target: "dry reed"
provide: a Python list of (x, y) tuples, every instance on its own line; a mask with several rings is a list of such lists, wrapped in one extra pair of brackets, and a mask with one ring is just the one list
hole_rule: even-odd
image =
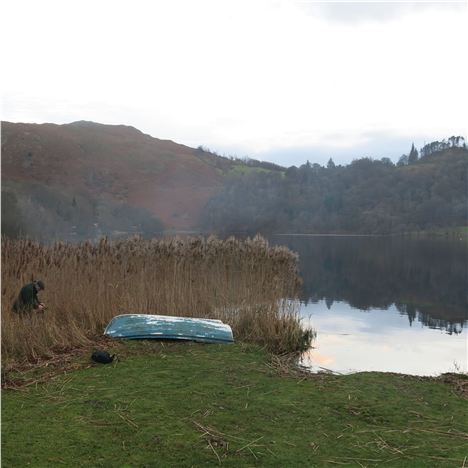
[[(104, 327), (113, 316), (125, 313), (145, 313), (212, 318), (219, 318), (231, 325), (236, 339), (259, 343), (275, 352), (291, 352), (304, 346), (304, 334), (299, 322), (294, 299), (299, 282), (297, 271), (297, 256), (285, 247), (272, 247), (260, 236), (242, 241), (234, 238), (223, 240), (215, 238), (176, 238), (145, 240), (137, 237), (118, 241), (103, 239), (95, 244), (88, 242), (78, 244), (56, 243), (50, 247), (28, 240), (2, 239), (2, 359), (4, 364), (45, 357), (54, 353), (88, 344), (102, 334)], [(22, 285), (39, 278), (45, 280), (46, 290), (40, 293), (41, 300), (49, 307), (43, 315), (21, 317), (11, 311), (11, 307)]]

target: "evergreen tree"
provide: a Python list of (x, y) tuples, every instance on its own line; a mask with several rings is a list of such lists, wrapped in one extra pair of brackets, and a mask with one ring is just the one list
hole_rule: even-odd
[(408, 158), (408, 164), (414, 164), (418, 159), (418, 152), (413, 143)]

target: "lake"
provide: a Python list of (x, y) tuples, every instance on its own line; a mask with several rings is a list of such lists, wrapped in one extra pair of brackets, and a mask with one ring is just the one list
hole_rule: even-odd
[(303, 279), (300, 313), (305, 326), (311, 326), (318, 333), (312, 347), (303, 356), (301, 364), (313, 371), (330, 371), (342, 373), (361, 371), (382, 371), (421, 375), (437, 375), (444, 372), (467, 372), (468, 278), (468, 245), (466, 241), (393, 237), (312, 236), (274, 236), (270, 243), (285, 245), (299, 254), (301, 275)]

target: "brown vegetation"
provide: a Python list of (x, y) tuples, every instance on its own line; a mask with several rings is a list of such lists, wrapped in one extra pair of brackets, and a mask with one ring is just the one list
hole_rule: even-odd
[[(171, 141), (154, 138), (132, 127), (121, 125), (106, 125), (89, 122), (78, 122), (63, 125), (2, 122), (2, 184), (4, 188), (15, 192), (18, 198), (38, 198), (36, 194), (31, 192), (31, 183), (46, 189), (60, 199), (70, 202), (75, 196), (79, 208), (83, 208), (85, 202), (99, 204), (120, 203), (147, 210), (162, 221), (167, 229), (192, 229), (199, 225), (199, 217), (203, 206), (222, 186), (222, 177), (219, 170), (203, 158), (198, 157), (195, 149)], [(56, 216), (51, 200), (47, 200), (46, 207)]]
[[(235, 339), (259, 343), (276, 352), (288, 352), (299, 349), (310, 336), (301, 330), (294, 299), (298, 285), (297, 256), (284, 247), (270, 247), (262, 237), (242, 241), (232, 238), (223, 241), (213, 237), (206, 238), (172, 238), (148, 241), (138, 238), (112, 242), (105, 239), (96, 244), (86, 242), (79, 244), (57, 243), (50, 247), (26, 240), (2, 239), (2, 349), (4, 365), (44, 357), (53, 353), (88, 344), (101, 335), (105, 326), (113, 316), (125, 313), (145, 313), (212, 318), (219, 318), (231, 325)], [(11, 311), (11, 306), (23, 284), (38, 278), (43, 279), (47, 289), (39, 294), (48, 307), (44, 315), (20, 316)]]

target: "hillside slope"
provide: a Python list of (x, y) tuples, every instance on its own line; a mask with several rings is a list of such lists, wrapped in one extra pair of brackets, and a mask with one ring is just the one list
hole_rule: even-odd
[(293, 166), (287, 169), (284, 174), (255, 172), (243, 177), (229, 179), (222, 190), (208, 203), (204, 213), (205, 224), (212, 231), (225, 232), (242, 230), (253, 233), (259, 232), (264, 234), (273, 232), (296, 233), (384, 234), (468, 226), (468, 152), (465, 146), (450, 146), (446, 143), (436, 142), (434, 152), (424, 151), (424, 156), (413, 161), (394, 164), (387, 158), (376, 160), (369, 158), (357, 159), (347, 166), (336, 166), (332, 161), (325, 167), (308, 163), (298, 168)]
[[(2, 189), (7, 195), (7, 202), (13, 200), (21, 209), (26, 225), (35, 214), (48, 222), (63, 224), (56, 235), (64, 238), (72, 223), (87, 218), (86, 226), (78, 226), (80, 236), (88, 236), (94, 234), (89, 226), (100, 228), (106, 225), (119, 228), (117, 219), (132, 212), (133, 208), (137, 209), (139, 218), (152, 217), (159, 218), (167, 229), (192, 229), (198, 225), (200, 213), (209, 198), (213, 196), (221, 186), (222, 171), (197, 154), (197, 150), (170, 141), (153, 138), (132, 127), (120, 125), (106, 125), (81, 121), (64, 125), (11, 123), (2, 121)], [(82, 209), (78, 220), (74, 218), (73, 209)], [(108, 214), (112, 212), (115, 219), (110, 223)]]

